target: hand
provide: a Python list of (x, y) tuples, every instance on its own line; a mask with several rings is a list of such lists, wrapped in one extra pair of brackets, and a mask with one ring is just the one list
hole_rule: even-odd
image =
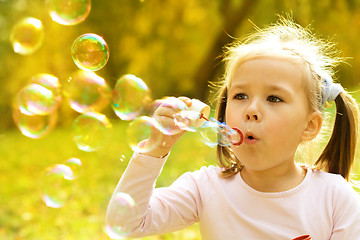
[(151, 133), (149, 138), (146, 142), (144, 146), (154, 144), (152, 143), (157, 142), (160, 137), (160, 144), (159, 144), (149, 152), (143, 153), (146, 155), (156, 157), (163, 157), (168, 154), (171, 149), (186, 131), (182, 130), (175, 124), (174, 119), (174, 114), (189, 107), (191, 107), (192, 103), (191, 99), (184, 97), (179, 97), (177, 98), (173, 97), (169, 97), (162, 101), (159, 107), (155, 111), (153, 116), (155, 120), (159, 123), (160, 128), (152, 127)]

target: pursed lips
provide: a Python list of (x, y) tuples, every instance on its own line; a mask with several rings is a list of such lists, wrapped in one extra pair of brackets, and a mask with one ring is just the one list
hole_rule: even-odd
[(247, 132), (245, 135), (244, 142), (247, 144), (255, 144), (259, 139), (251, 132)]

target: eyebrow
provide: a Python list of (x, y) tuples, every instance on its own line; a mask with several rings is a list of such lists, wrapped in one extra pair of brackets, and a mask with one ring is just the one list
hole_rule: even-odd
[[(278, 91), (285, 92), (287, 94), (291, 95), (292, 93), (293, 92), (286, 87), (280, 86), (275, 84), (271, 84), (271, 85), (264, 86), (261, 88), (264, 88), (270, 91)], [(238, 83), (233, 85), (232, 84), (229, 88), (229, 91), (231, 91), (231, 89), (235, 89), (239, 88), (241, 89), (245, 89), (247, 88), (247, 84), (242, 83)]]

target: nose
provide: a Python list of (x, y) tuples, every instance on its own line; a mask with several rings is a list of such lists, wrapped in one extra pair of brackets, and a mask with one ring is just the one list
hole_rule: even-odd
[(250, 102), (247, 108), (246, 107), (244, 118), (245, 116), (245, 121), (260, 121), (262, 120), (262, 116), (260, 112), (260, 107), (258, 102), (257, 101), (254, 101)]

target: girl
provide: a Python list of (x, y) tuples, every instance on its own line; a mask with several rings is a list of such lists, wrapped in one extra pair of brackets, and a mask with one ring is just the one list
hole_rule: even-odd
[[(166, 135), (154, 128), (149, 139), (141, 144), (150, 145), (161, 136), (162, 144), (149, 152), (134, 154), (114, 193), (113, 197), (120, 192), (129, 194), (138, 205), (139, 216), (132, 219), (119, 219), (114, 198), (109, 203), (106, 219), (108, 224), (121, 226), (125, 224), (132, 227), (131, 237), (146, 236), (179, 230), (199, 221), (202, 238), (208, 240), (241, 239), (302, 239), (331, 240), (360, 239), (360, 203), (356, 193), (348, 182), (351, 168), (354, 160), (357, 134), (358, 116), (358, 108), (355, 102), (340, 85), (332, 82), (333, 68), (341, 61), (337, 56), (333, 57), (332, 45), (315, 38), (310, 32), (288, 19), (281, 18), (278, 22), (249, 36), (244, 42), (236, 42), (228, 47), (225, 55), (226, 69), (224, 80), (219, 92), (216, 116), (219, 121), (242, 130), (244, 134), (244, 143), (238, 146), (217, 146), (219, 167), (212, 166), (204, 167), (197, 171), (183, 174), (169, 188), (154, 188), (155, 182), (160, 173), (172, 147), (184, 132), (173, 135)], [(299, 165), (295, 162), (295, 154), (299, 144), (314, 139), (321, 129), (323, 118), (321, 111), (323, 104), (335, 100), (337, 111), (333, 133), (326, 147), (312, 168)], [(173, 117), (177, 110), (173, 105), (165, 102), (155, 112), (154, 116), (161, 124), (171, 128), (175, 128)], [(176, 98), (190, 107), (192, 103), (189, 98)]]

